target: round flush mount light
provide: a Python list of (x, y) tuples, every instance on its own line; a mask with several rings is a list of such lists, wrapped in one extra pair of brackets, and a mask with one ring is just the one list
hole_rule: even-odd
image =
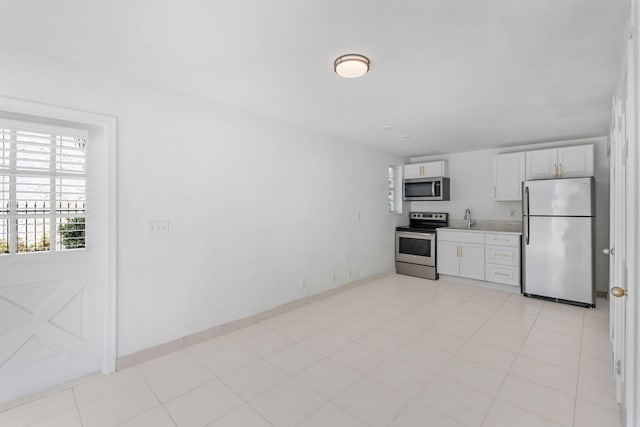
[(370, 62), (368, 58), (362, 55), (356, 54), (348, 54), (338, 57), (334, 62), (334, 70), (337, 75), (346, 78), (356, 78), (364, 76), (368, 71), (370, 66)]

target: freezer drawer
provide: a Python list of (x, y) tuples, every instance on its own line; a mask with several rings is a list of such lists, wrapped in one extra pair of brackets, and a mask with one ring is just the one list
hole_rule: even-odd
[(594, 291), (593, 258), (593, 218), (587, 217), (541, 217), (531, 216), (523, 219), (528, 222), (528, 243), (523, 239), (523, 255), (524, 267), (523, 293), (577, 302), (590, 305), (595, 304)]
[(593, 177), (589, 178), (577, 178), (548, 180), (526, 181), (523, 184), (523, 215), (540, 216), (594, 216), (594, 192)]

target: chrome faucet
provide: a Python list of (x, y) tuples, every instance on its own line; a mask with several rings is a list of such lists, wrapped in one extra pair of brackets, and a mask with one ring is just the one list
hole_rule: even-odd
[(471, 212), (469, 208), (466, 208), (464, 215), (464, 220), (468, 221), (467, 222), (467, 229), (470, 229), (472, 225), (476, 224), (471, 220)]

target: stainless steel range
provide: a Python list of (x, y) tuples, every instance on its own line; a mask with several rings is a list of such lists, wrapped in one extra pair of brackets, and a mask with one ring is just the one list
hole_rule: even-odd
[(438, 279), (438, 275), (436, 269), (436, 229), (440, 227), (444, 227), (448, 226), (448, 213), (410, 212), (410, 226), (396, 227), (396, 273), (431, 279)]

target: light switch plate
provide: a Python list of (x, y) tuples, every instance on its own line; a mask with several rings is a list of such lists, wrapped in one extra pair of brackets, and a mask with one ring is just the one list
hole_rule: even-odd
[(164, 236), (169, 234), (169, 220), (147, 220), (147, 236), (151, 237), (154, 236)]

